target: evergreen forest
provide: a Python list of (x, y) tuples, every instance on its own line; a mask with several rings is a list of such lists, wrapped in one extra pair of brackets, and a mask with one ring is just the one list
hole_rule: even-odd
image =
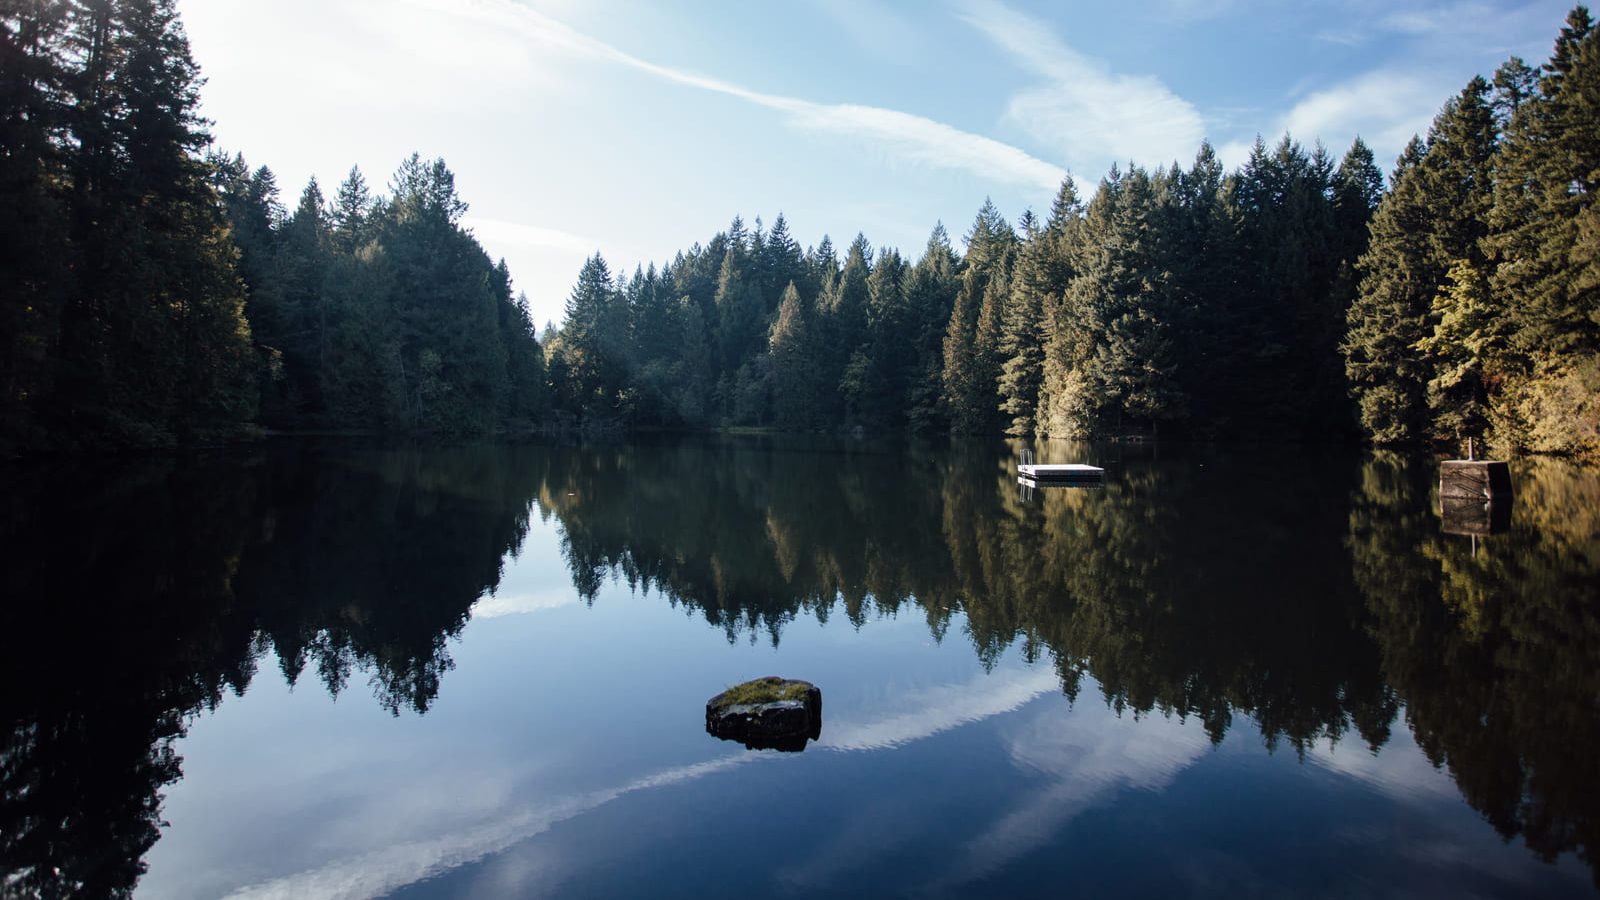
[(1244, 164), (1230, 171), (1206, 143), (1187, 166), (1114, 166), (1085, 199), (1069, 177), (1041, 215), (1027, 210), (1012, 224), (988, 201), (957, 239), (939, 225), (916, 254), (855, 239), (801, 247), (781, 213), (769, 224), (742, 220), (660, 264), (617, 272), (598, 254), (582, 265), (559, 326), (536, 329), (504, 263), (492, 260), (460, 221), (466, 209), (447, 164), (412, 154), (379, 192), (354, 168), (329, 198), (314, 180), (287, 209), (271, 170), (214, 149), (197, 109), (200, 78), (172, 0), (11, 0), (0, 7), (0, 447), (6, 454), (211, 441), (265, 428), (469, 434), (552, 429), (760, 427), (796, 431), (870, 430), (1092, 438), (1347, 439), (1394, 445), (1448, 445), (1475, 436), (1503, 453), (1600, 455), (1600, 37), (1586, 8), (1574, 8), (1539, 68), (1514, 57), (1447, 100), (1425, 135), (1414, 138), (1387, 175), (1360, 138), (1341, 155), (1293, 139), (1257, 140)]

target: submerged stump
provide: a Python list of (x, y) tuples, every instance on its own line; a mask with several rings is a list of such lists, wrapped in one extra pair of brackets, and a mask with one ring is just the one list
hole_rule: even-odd
[(803, 750), (807, 742), (820, 737), (821, 719), (821, 691), (814, 685), (806, 681), (767, 676), (739, 684), (711, 698), (706, 704), (706, 731), (714, 737), (741, 742), (749, 749), (774, 749), (792, 752)]

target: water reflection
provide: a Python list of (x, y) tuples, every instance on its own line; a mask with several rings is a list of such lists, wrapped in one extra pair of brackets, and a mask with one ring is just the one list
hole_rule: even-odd
[(1515, 473), (1518, 495), (1509, 532), (1485, 539), (1441, 533), (1429, 514), (1431, 473), (1426, 466), (1382, 454), (1365, 464), (1360, 492), (1349, 516), (1352, 565), (1372, 619), (1369, 632), (1381, 655), (1383, 675), (1407, 704), (1406, 720), (1431, 762), (1447, 768), (1465, 797), (1506, 838), (1520, 835), (1541, 859), (1574, 850), (1593, 866), (1592, 854), (1600, 845), (1600, 756), (1592, 751), (1600, 737), (1600, 624), (1595, 608), (1600, 582), (1600, 476), (1554, 460), (1523, 463)]
[[(1194, 721), (1213, 744), (1239, 726), (1303, 757), (1338, 741), (1378, 750), (1402, 727), (1504, 837), (1521, 836), (1542, 859), (1599, 847), (1600, 616), (1600, 474), (1549, 460), (1520, 464), (1511, 521), (1460, 529), (1438, 502), (1434, 464), (1392, 456), (1084, 446), (1054, 450), (1108, 469), (1098, 489), (1020, 492), (1011, 465), (1015, 448), (981, 442), (936, 447), (764, 439), (660, 440), (653, 443), (395, 450), (295, 443), (259, 453), (14, 473), (0, 502), (0, 529), (12, 560), (1, 575), (0, 678), (29, 688), (0, 694), (0, 858), (7, 893), (113, 895), (131, 890), (160, 831), (161, 790), (183, 775), (174, 744), (194, 717), (248, 688), (262, 660), (276, 660), (289, 684), (313, 680), (336, 695), (364, 676), (376, 701), (395, 715), (427, 712), (452, 666), (449, 645), (473, 613), (494, 614), (504, 559), (519, 552), (532, 515), (558, 520), (575, 594), (589, 603), (614, 578), (713, 624), (728, 640), (778, 643), (800, 617), (866, 629), (878, 615), (919, 616), (935, 640), (966, 642), (987, 666), (1015, 647), (1071, 699), (1089, 684), (1128, 721), (1156, 713), (1172, 721), (1160, 729), (1190, 753)], [(1015, 758), (1037, 768), (1065, 753), (1060, 796), (1087, 796), (1128, 776), (1083, 765), (1108, 751), (1042, 733), (1018, 737)], [(1005, 824), (970, 867), (996, 865), (1017, 834), (1047, 828), (1065, 801), (1044, 799)], [(841, 728), (823, 746), (895, 747), (895, 735)]]
[(1, 522), (9, 559), (0, 577), (7, 602), (0, 613), (0, 738), (0, 870), (7, 873), (4, 893), (25, 896), (101, 896), (127, 893), (145, 870), (141, 858), (159, 837), (161, 789), (183, 775), (174, 744), (194, 716), (247, 689), (262, 657), (273, 652), (291, 683), (310, 665), (328, 691), (338, 693), (357, 669), (369, 675), (376, 700), (388, 709), (426, 711), (450, 665), (445, 641), (462, 627), (474, 600), (497, 582), (502, 558), (516, 549), (525, 530), (536, 481), (514, 466), (515, 452), (479, 450), (329, 454), (307, 449), (267, 455), (54, 468), (7, 480)]

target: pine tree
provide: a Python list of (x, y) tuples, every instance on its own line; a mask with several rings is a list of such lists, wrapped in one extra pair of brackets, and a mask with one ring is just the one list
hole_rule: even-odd
[(1591, 200), (1600, 166), (1600, 141), (1594, 134), (1595, 111), (1600, 108), (1600, 39), (1586, 9), (1579, 6), (1569, 16), (1540, 82), (1537, 96), (1526, 100), (1513, 118), (1499, 162), (1500, 176), (1491, 214), (1498, 233), (1493, 243), (1499, 265), (1494, 278), (1495, 291), (1515, 298), (1513, 309), (1519, 323), (1515, 348), (1528, 355), (1546, 351), (1559, 356), (1600, 346), (1600, 255), (1593, 239), (1600, 216)]
[(1358, 263), (1361, 279), (1358, 294), (1347, 313), (1348, 329), (1341, 347), (1363, 430), (1379, 445), (1419, 441), (1425, 425), (1425, 387), (1429, 376), (1415, 348), (1426, 334), (1426, 320), (1436, 283), (1428, 274), (1434, 263), (1428, 235), (1432, 217), (1419, 169), (1428, 148), (1419, 138), (1414, 138), (1402, 154), (1390, 179), (1391, 189), (1372, 216), (1369, 247)]
[[(1244, 218), (1235, 199), (1240, 180), (1226, 176), (1212, 146), (1203, 142), (1189, 170), (1168, 176), (1167, 223), (1174, 273), (1190, 306), (1183, 338), (1178, 349), (1191, 414), (1189, 426), (1191, 433), (1204, 436), (1240, 436), (1261, 427), (1248, 419), (1247, 411), (1257, 387), (1247, 364), (1258, 336), (1243, 325), (1249, 298), (1243, 289), (1249, 269), (1243, 252)], [(1342, 383), (1342, 372), (1335, 372), (1335, 381)]]
[(856, 351), (864, 357), (861, 377), (852, 379), (846, 392), (847, 415), (853, 420), (879, 427), (890, 425), (903, 427), (904, 408), (901, 403), (907, 389), (907, 380), (915, 361), (915, 347), (907, 301), (906, 287), (910, 266), (893, 247), (878, 252), (868, 279), (867, 322), (867, 343)]
[(1109, 425), (1118, 432), (1131, 428), (1157, 430), (1162, 423), (1180, 420), (1187, 414), (1174, 339), (1183, 328), (1187, 302), (1180, 279), (1174, 277), (1163, 241), (1161, 183), (1143, 170), (1133, 166), (1121, 183), (1113, 209), (1111, 249), (1075, 281), (1074, 308), (1089, 311), (1089, 319), (1102, 329), (1089, 368), (1089, 381), (1100, 389), (1105, 412), (1115, 418)]
[(66, 40), (83, 68), (73, 81), (72, 240), (84, 264), (63, 309), (54, 388), (47, 405), (67, 419), (58, 425), (63, 432), (97, 433), (112, 441), (152, 443), (233, 428), (254, 414), (251, 351), (234, 255), (207, 166), (198, 155), (209, 139), (197, 114), (199, 75), (171, 0), (127, 0), (119, 3), (88, 3), (73, 17)]
[(386, 310), (393, 316), (397, 341), (389, 394), (399, 396), (400, 419), (390, 421), (390, 427), (423, 431), (480, 433), (492, 429), (503, 407), (506, 387), (506, 350), (500, 329), (501, 309), (510, 296), (496, 296), (492, 263), (473, 237), (458, 225), (468, 206), (455, 192), (454, 176), (441, 158), (426, 162), (415, 154), (402, 163), (391, 182), (391, 195), (376, 228), (376, 238), (392, 276)]
[(622, 361), (616, 352), (615, 336), (616, 308), (619, 301), (613, 286), (609, 267), (598, 253), (584, 264), (577, 283), (567, 301), (562, 330), (564, 356), (579, 412), (586, 416), (613, 414), (623, 383)]
[(352, 166), (344, 181), (339, 185), (330, 216), (335, 248), (343, 254), (353, 254), (370, 239), (368, 223), (373, 210), (373, 201), (366, 181), (358, 167)]
[(678, 386), (674, 392), (674, 401), (678, 418), (688, 424), (705, 424), (710, 417), (709, 397), (714, 376), (710, 341), (700, 306), (691, 296), (680, 297), (679, 328), (682, 351), (676, 381)]
[(979, 212), (967, 240), (968, 250), (962, 265), (959, 288), (944, 338), (944, 404), (950, 416), (950, 428), (961, 433), (986, 433), (994, 429), (997, 409), (998, 340), (1004, 294), (998, 288), (991, 291), (990, 282), (1010, 270), (1017, 248), (1017, 238), (991, 201), (986, 200)]
[(1332, 200), (1335, 223), (1339, 244), (1338, 258), (1353, 261), (1365, 251), (1369, 221), (1383, 197), (1383, 180), (1381, 172), (1368, 145), (1358, 135), (1347, 152), (1334, 175), (1332, 186)]
[(1046, 309), (1054, 309), (1071, 276), (1071, 266), (1065, 251), (1066, 232), (1074, 226), (1082, 211), (1071, 177), (1063, 181), (1044, 229), (1028, 228), (1028, 238), (1019, 252), (1003, 311), (998, 346), (1000, 370), (997, 387), (1007, 434), (1030, 435), (1035, 432), (1035, 418), (1044, 376), (1045, 345), (1049, 338), (1052, 324), (1047, 321)]
[(0, 7), (0, 283), (6, 284), (4, 301), (0, 303), (0, 456), (15, 446), (40, 441), (34, 422), (38, 402), (52, 391), (53, 349), (58, 341), (62, 308), (69, 294), (68, 271), (69, 209), (61, 188), (69, 161), (61, 138), (69, 120), (67, 84), (73, 75), (65, 55), (67, 5), (55, 3), (11, 3)]
[[(1043, 250), (1048, 272), (1038, 304), (1038, 338), (1039, 372), (1035, 407), (1030, 413), (1030, 425), (1035, 433), (1057, 436), (1072, 433), (1070, 409), (1074, 406), (1069, 383), (1081, 368), (1082, 360), (1076, 356), (1076, 349), (1085, 343), (1076, 322), (1066, 319), (1065, 304), (1066, 293), (1082, 261), (1085, 249), (1082, 245), (1085, 226), (1085, 207), (1078, 196), (1073, 178), (1068, 176), (1059, 189), (1046, 225), (1045, 237), (1049, 244)], [(1017, 428), (1020, 411), (1011, 410), (1013, 431)], [(1031, 273), (1025, 276), (1024, 285), (1037, 282), (1038, 276)], [(1026, 396), (1020, 391), (1011, 396)]]
[(819, 410), (817, 377), (818, 372), (808, 313), (795, 286), (792, 281), (784, 290), (777, 314), (769, 335), (769, 355), (771, 361), (773, 384), (774, 421), (779, 427), (791, 430), (808, 430), (817, 423)]
[(1239, 349), (1247, 395), (1236, 400), (1249, 404), (1245, 422), (1253, 430), (1303, 435), (1324, 434), (1338, 421), (1346, 400), (1339, 378), (1339, 359), (1332, 349), (1343, 330), (1343, 308), (1333, 297), (1341, 250), (1329, 196), (1334, 164), (1319, 145), (1309, 157), (1287, 134), (1270, 152), (1259, 139), (1234, 188), (1240, 222), (1241, 250), (1249, 265), (1241, 274), (1244, 303), (1237, 307), (1238, 322), (1253, 344)]
[(513, 424), (530, 425), (540, 420), (547, 410), (546, 377), (544, 370), (544, 357), (532, 318), (528, 299), (525, 293), (518, 293), (515, 303), (515, 317), (510, 324), (510, 336), (507, 342), (508, 355), (507, 362), (508, 387), (506, 416)]
[(959, 262), (941, 223), (933, 229), (923, 255), (911, 270), (906, 283), (905, 296), (909, 331), (913, 339), (913, 359), (906, 377), (907, 387), (903, 398), (908, 426), (915, 431), (929, 431), (946, 427), (946, 415), (943, 400), (943, 344), (958, 288)]
[(799, 284), (805, 277), (805, 262), (802, 250), (790, 233), (786, 218), (780, 211), (767, 235), (760, 254), (760, 267), (762, 274), (762, 293), (770, 311), (779, 305), (782, 293), (790, 283)]
[(759, 285), (753, 279), (749, 260), (742, 240), (731, 240), (721, 262), (714, 301), (718, 314), (719, 371), (724, 374), (734, 373), (760, 346), (766, 325)]
[(822, 414), (829, 423), (841, 423), (845, 415), (845, 392), (843, 384), (847, 367), (868, 340), (867, 323), (869, 296), (868, 284), (872, 251), (864, 236), (858, 234), (849, 246), (843, 266), (819, 302), (821, 340), (817, 360), (822, 388)]
[(1483, 268), (1463, 259), (1456, 261), (1447, 274), (1447, 284), (1433, 299), (1430, 317), (1433, 323), (1432, 332), (1418, 341), (1416, 347), (1423, 355), (1432, 374), (1425, 388), (1428, 406), (1433, 415), (1432, 426), (1435, 432), (1463, 437), (1483, 435), (1488, 424), (1488, 375), (1497, 369), (1506, 349), (1497, 305), (1492, 301), (1487, 274)]
[(1506, 66), (1496, 76), (1498, 110), (1511, 109), (1504, 142), (1497, 157), (1495, 191), (1488, 215), (1494, 232), (1486, 242), (1494, 265), (1489, 296), (1503, 303), (1503, 315), (1509, 319), (1509, 352), (1503, 361), (1504, 402), (1496, 405), (1496, 430), (1503, 444), (1551, 452), (1594, 452), (1597, 447), (1593, 397), (1600, 388), (1600, 239), (1600, 210), (1593, 201), (1600, 176), (1600, 142), (1594, 123), (1600, 120), (1600, 33), (1585, 7), (1578, 6), (1569, 15), (1537, 83), (1531, 85), (1526, 67)]
[[(1445, 423), (1477, 422), (1482, 417), (1469, 409), (1446, 408), (1459, 400), (1477, 405), (1477, 391), (1427, 389), (1440, 381), (1437, 369), (1456, 366), (1444, 357), (1425, 355), (1425, 339), (1436, 325), (1435, 298), (1450, 290), (1451, 281), (1467, 286), (1483, 282), (1488, 270), (1483, 244), (1488, 232), (1488, 212), (1492, 194), (1491, 169), (1498, 138), (1486, 80), (1475, 77), (1435, 118), (1424, 154), (1414, 143), (1393, 180), (1394, 188), (1374, 215), (1359, 295), (1349, 311), (1350, 328), (1345, 341), (1346, 364), (1360, 407), (1363, 426), (1375, 441), (1389, 443), (1456, 436)], [(1450, 273), (1462, 266), (1475, 271), (1453, 279)]]
[(320, 371), (327, 365), (332, 327), (324, 294), (324, 285), (331, 256), (331, 235), (324, 199), (314, 177), (303, 192), (294, 213), (282, 224), (277, 236), (277, 251), (272, 279), (280, 305), (281, 327), (275, 347), (282, 353), (283, 377), (263, 399), (263, 416), (281, 421), (320, 416), (325, 408), (320, 392)]

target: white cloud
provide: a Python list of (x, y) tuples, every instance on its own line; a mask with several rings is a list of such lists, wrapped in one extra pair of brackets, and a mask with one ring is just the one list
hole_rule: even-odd
[[(1413, 134), (1425, 134), (1437, 110), (1455, 90), (1438, 77), (1396, 70), (1377, 70), (1306, 95), (1261, 133), (1270, 145), (1286, 132), (1307, 148), (1319, 140), (1338, 158), (1358, 135), (1372, 148), (1379, 168), (1387, 170)], [(1249, 156), (1251, 141), (1237, 140), (1224, 143), (1217, 151), (1228, 166), (1241, 165)]]
[(489, 594), (478, 599), (472, 607), (472, 616), (474, 620), (532, 613), (574, 605), (579, 601), (570, 591), (558, 591), (546, 595), (528, 594), (513, 594), (501, 596)]
[(881, 709), (871, 721), (855, 722), (828, 717), (818, 746), (832, 750), (872, 750), (894, 747), (957, 727), (1017, 709), (1043, 694), (1060, 689), (1058, 675), (1051, 668), (1040, 666), (1025, 670), (995, 674), (978, 678), (964, 684), (941, 685), (928, 690), (908, 693), (900, 698), (911, 708), (897, 713)]
[[(626, 795), (694, 780), (744, 765), (777, 759), (782, 754), (740, 752), (635, 778), (618, 786), (506, 808), (485, 809), (474, 824), (459, 823), (439, 834), (407, 840), (384, 834), (373, 850), (344, 854), (319, 866), (233, 890), (228, 897), (257, 899), (301, 897), (353, 898), (382, 895), (412, 883), (491, 856)], [(980, 678), (963, 684), (941, 685), (897, 697), (906, 711), (873, 710), (871, 719), (857, 723), (826, 721), (823, 738), (813, 750), (869, 750), (895, 746), (1016, 709), (1045, 692), (1060, 689), (1056, 674), (1047, 666)], [(463, 819), (449, 792), (427, 795), (442, 808), (432, 816), (413, 809), (410, 815), (394, 817), (392, 797), (381, 800), (381, 818), (403, 822), (427, 822), (436, 819)], [(357, 810), (345, 816), (359, 824), (380, 817)], [(514, 784), (518, 778), (501, 776), (500, 781)]]
[(356, 898), (378, 896), (423, 879), (478, 860), (549, 830), (555, 825), (595, 809), (625, 795), (657, 787), (684, 782), (763, 757), (758, 754), (742, 754), (675, 768), (616, 787), (539, 805), (501, 819), (434, 838), (397, 843), (351, 858), (337, 860), (321, 867), (236, 890), (227, 895), (235, 900), (303, 897)]
[[(1307, 762), (1365, 783), (1384, 794), (1401, 801), (1441, 800), (1459, 802), (1460, 793), (1449, 773), (1432, 765), (1417, 744), (1409, 728), (1396, 728), (1379, 753), (1374, 753), (1359, 740), (1347, 739), (1337, 744), (1331, 742), (1314, 745), (1306, 754)], [(1396, 721), (1405, 721), (1404, 712), (1396, 716)]]
[(586, 57), (637, 70), (659, 80), (730, 97), (785, 114), (790, 122), (804, 129), (862, 138), (913, 164), (965, 171), (996, 181), (1055, 189), (1066, 174), (1061, 168), (1034, 157), (1019, 148), (921, 116), (885, 108), (853, 104), (825, 104), (787, 96), (756, 91), (728, 81), (648, 61), (578, 31), (536, 11), (507, 0), (473, 0), (457, 5), (434, 0), (410, 0), (410, 2), (477, 18), (547, 49)]
[(1057, 835), (1064, 824), (1087, 810), (1106, 803), (1124, 788), (1159, 792), (1212, 747), (1202, 729), (1169, 717), (1146, 716), (1138, 720), (1092, 704), (1079, 704), (1065, 717), (1055, 708), (1037, 717), (1009, 743), (1013, 764), (1042, 774), (1053, 782), (970, 839), (951, 859), (950, 869), (929, 887), (937, 894), (1000, 868)]
[(960, 16), (1010, 55), (1020, 66), (1047, 80), (1045, 84), (1019, 92), (1010, 103), (1007, 115), (1031, 134), (1060, 148), (1073, 170), (1097, 171), (1114, 161), (1131, 159), (1142, 164), (1159, 165), (1192, 158), (1205, 134), (1204, 122), (1196, 108), (1154, 77), (1112, 73), (1104, 63), (1076, 51), (1052, 33), (1047, 25), (996, 0), (971, 0)]
[(1477, 55), (1502, 58), (1509, 53), (1534, 54), (1545, 47), (1565, 7), (1548, 1), (1513, 4), (1495, 4), (1473, 0), (1445, 3), (1402, 3), (1384, 2), (1350, 3), (1341, 15), (1323, 17), (1340, 24), (1326, 26), (1316, 34), (1318, 40), (1355, 47), (1386, 36), (1403, 40), (1408, 55), (1445, 63)]
[(600, 242), (593, 238), (554, 228), (468, 215), (462, 221), (481, 241), (557, 250), (588, 255), (594, 253), (600, 246)]
[(1296, 103), (1284, 117), (1283, 129), (1307, 143), (1318, 138), (1335, 147), (1345, 145), (1359, 133), (1374, 147), (1392, 148), (1396, 154), (1414, 133), (1425, 132), (1430, 121), (1451, 90), (1418, 74), (1376, 70), (1325, 90), (1315, 92)]
[[(211, 83), (225, 84), (242, 107), (273, 110), (296, 96), (320, 95), (346, 108), (352, 124), (377, 111), (408, 114), (471, 105), (489, 109), (500, 100), (487, 86), (509, 84), (549, 91), (561, 83), (554, 69), (521, 50), (508, 36), (456, 14), (454, 7), (430, 2), (392, 2), (388, 0), (349, 0), (334, 5), (317, 0), (279, 0), (271, 16), (238, 9), (238, 4), (184, 0), (180, 11), (194, 47), (206, 51), (200, 60)], [(261, 70), (263, 56), (276, 49), (280, 52), (269, 78)], [(240, 18), (249, 17), (249, 34), (240, 33)], [(208, 101), (216, 89), (207, 89)]]

